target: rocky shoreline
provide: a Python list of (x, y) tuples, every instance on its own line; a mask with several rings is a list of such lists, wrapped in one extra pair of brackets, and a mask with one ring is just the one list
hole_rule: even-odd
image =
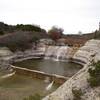
[[(92, 66), (90, 66), (93, 60), (96, 61), (100, 60), (99, 50), (100, 48), (100, 41), (98, 40), (92, 40), (88, 41), (85, 45), (86, 46), (81, 47), (75, 54), (73, 57), (75, 59), (80, 60), (86, 63), (83, 68), (69, 79), (61, 86), (54, 92), (53, 93), (49, 95), (42, 99), (45, 100), (74, 100), (74, 95), (72, 90), (74, 89), (79, 90), (81, 90), (81, 99), (79, 100), (100, 100), (100, 87), (95, 88), (91, 88), (88, 82), (87, 81), (87, 80), (89, 77), (88, 69)], [(80, 55), (80, 49), (83, 53), (83, 54), (81, 53)], [(89, 54), (87, 55), (84, 54)]]
[[(100, 52), (100, 41), (98, 40), (90, 40), (85, 44), (86, 45), (80, 48), (79, 49), (73, 56), (74, 61), (79, 63), (85, 66), (78, 72), (69, 79), (54, 92), (53, 93), (49, 95), (42, 99), (45, 100), (73, 100), (74, 98), (73, 92), (72, 91), (74, 87), (76, 89), (79, 90), (81, 89), (82, 93), (82, 97), (81, 95), (82, 100), (100, 100), (100, 87), (96, 88), (92, 88), (90, 87), (88, 82), (87, 81), (87, 80), (89, 77), (88, 69), (91, 67), (90, 65), (92, 61), (98, 62), (96, 61), (100, 60), (100, 55), (99, 50)], [(35, 57), (37, 57), (34, 55), (37, 55), (36, 52), (32, 51), (33, 52), (27, 51), (26, 51), (23, 53), (19, 53), (19, 56), (18, 53), (16, 55), (11, 53), (10, 52), (5, 55), (1, 57), (0, 62), (1, 67), (0, 68), (8, 69), (12, 68), (8, 65), (11, 63), (18, 59), (18, 60), (21, 59), (20, 61), (23, 60), (30, 58), (30, 56), (34, 58)], [(9, 51), (7, 48), (5, 49)], [(25, 52), (27, 52), (26, 55), (25, 54)], [(43, 55), (44, 54), (44, 52), (42, 52)], [(39, 53), (38, 54), (42, 55)], [(41, 56), (44, 57), (42, 56), (44, 55)]]

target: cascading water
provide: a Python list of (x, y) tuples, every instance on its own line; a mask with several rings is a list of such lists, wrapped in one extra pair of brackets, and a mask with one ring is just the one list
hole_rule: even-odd
[(46, 51), (45, 55), (45, 59), (52, 59), (57, 61), (61, 60), (65, 60), (69, 58), (70, 56), (71, 48), (67, 46), (49, 46)]

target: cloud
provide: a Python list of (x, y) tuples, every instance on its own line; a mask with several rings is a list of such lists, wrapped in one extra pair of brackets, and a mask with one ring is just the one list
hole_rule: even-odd
[(90, 32), (95, 30), (98, 26), (99, 19), (100, 13), (99, 8), (100, 10), (100, 5), (99, 0), (0, 0), (0, 11), (1, 17), (0, 15), (0, 20), (8, 23), (9, 24), (26, 23), (33, 24), (37, 24), (47, 29), (50, 29), (53, 25), (57, 25), (60, 27), (64, 28), (64, 30), (69, 32), (74, 33), (78, 32), (80, 30), (84, 32)]

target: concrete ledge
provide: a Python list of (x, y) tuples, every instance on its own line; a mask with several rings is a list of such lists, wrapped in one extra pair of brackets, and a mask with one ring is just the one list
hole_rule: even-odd
[(53, 81), (58, 84), (62, 84), (67, 80), (70, 78), (66, 77), (54, 74), (50, 74), (43, 72), (35, 70), (31, 70), (26, 68), (16, 67), (18, 66), (9, 65), (17, 72), (15, 73), (27, 75), (29, 76), (33, 76), (32, 77), (44, 80), (48, 77), (49, 79), (49, 81)]

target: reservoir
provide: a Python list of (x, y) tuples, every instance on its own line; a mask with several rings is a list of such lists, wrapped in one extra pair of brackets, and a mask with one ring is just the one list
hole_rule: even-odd
[(51, 74), (62, 75), (60, 76), (70, 77), (76, 73), (76, 72), (82, 68), (82, 66), (78, 64), (71, 62), (59, 61), (55, 61), (48, 59), (50, 60), (43, 60), (45, 59), (40, 60), (34, 59), (29, 59), (31, 60), (20, 61), (22, 62), (17, 62), (12, 65), (16, 66), (26, 68), (35, 70), (40, 71)]

